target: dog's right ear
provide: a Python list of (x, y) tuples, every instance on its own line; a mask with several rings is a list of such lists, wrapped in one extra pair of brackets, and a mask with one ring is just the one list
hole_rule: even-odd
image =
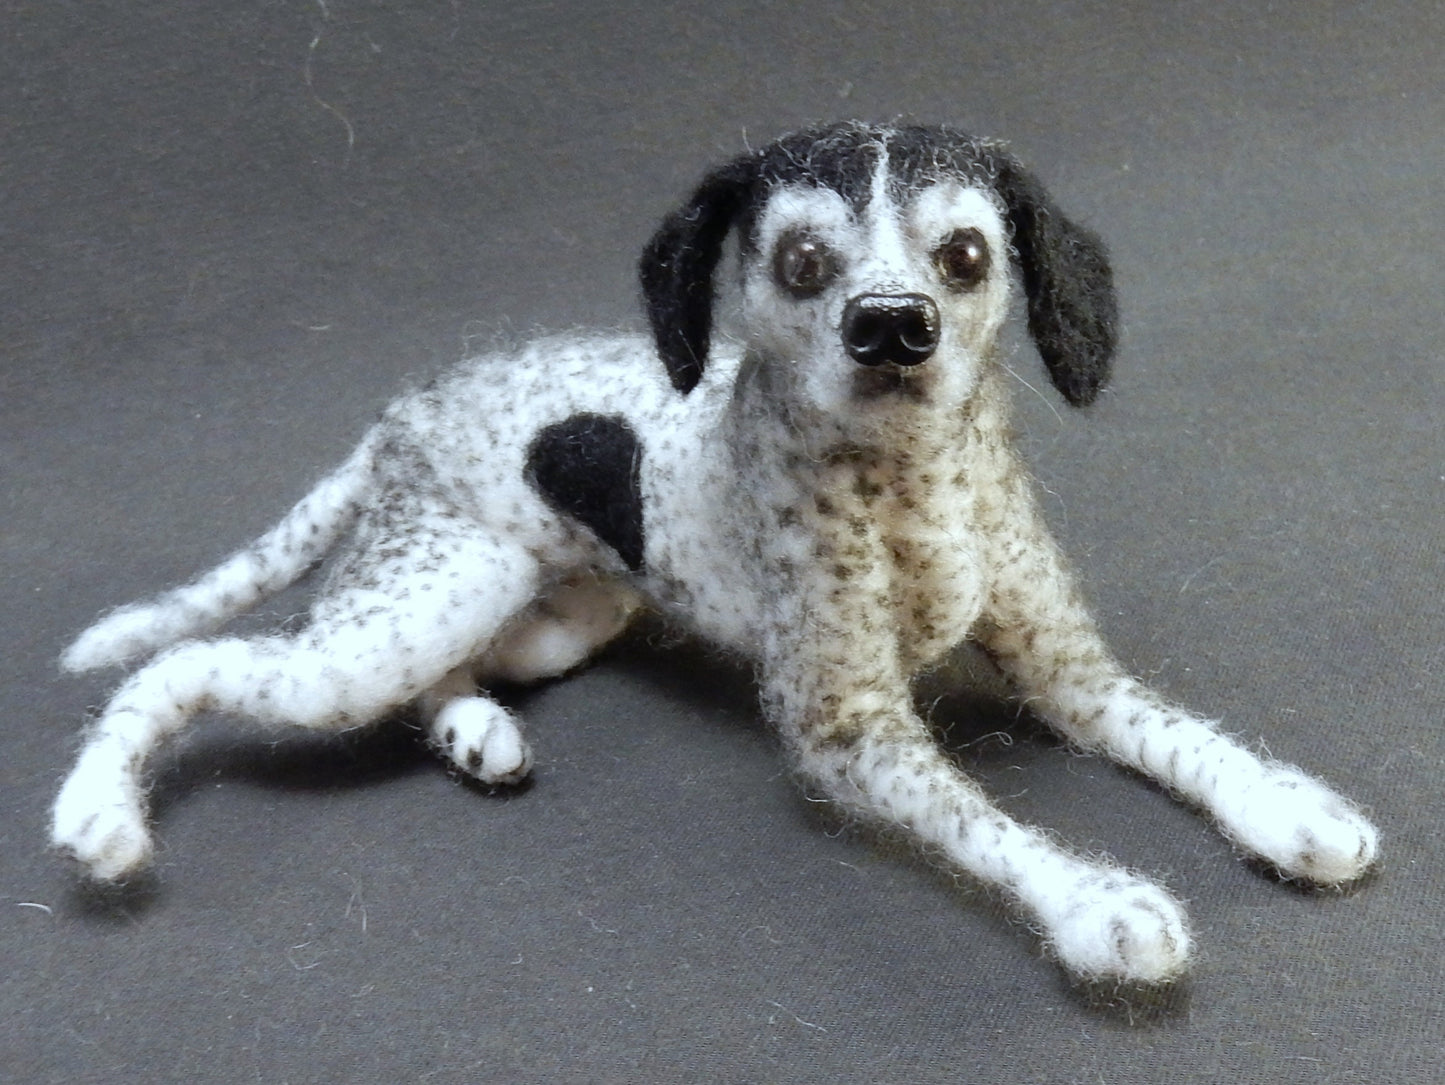
[(708, 355), (714, 295), (713, 275), (730, 228), (751, 200), (758, 173), (758, 156), (748, 153), (710, 172), (683, 206), (668, 215), (643, 251), (638, 268), (647, 312), (661, 357), (673, 385), (685, 394), (700, 381)]

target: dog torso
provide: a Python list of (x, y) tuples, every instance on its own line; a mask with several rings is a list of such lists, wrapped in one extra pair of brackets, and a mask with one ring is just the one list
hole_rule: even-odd
[[(964, 638), (983, 607), (990, 579), (980, 522), (1007, 518), (1007, 505), (1028, 489), (1004, 484), (1021, 472), (1007, 449), (1004, 390), (991, 376), (962, 411), (898, 397), (888, 446), (854, 441), (829, 428), (807, 430), (772, 408), (766, 388), (749, 388), (760, 372), (737, 352), (719, 351), (700, 386), (681, 400), (662, 377), (648, 340), (633, 336), (544, 338), (516, 352), (476, 358), (389, 409), (377, 435), (388, 455), (378, 459), (380, 508), (426, 500), (480, 533), (501, 535), (526, 547), (559, 581), (582, 571), (623, 579), (670, 620), (750, 660), (827, 610), (856, 628), (875, 627), (880, 649), (898, 653), (907, 674), (928, 665)], [(535, 478), (536, 435), (581, 419), (598, 419), (636, 439), (636, 505), (610, 512), (635, 522), (643, 547), (632, 562), (598, 526), (556, 505)], [(582, 438), (571, 463), (577, 493), (610, 488), (598, 455)], [(362, 531), (357, 556), (371, 544)]]

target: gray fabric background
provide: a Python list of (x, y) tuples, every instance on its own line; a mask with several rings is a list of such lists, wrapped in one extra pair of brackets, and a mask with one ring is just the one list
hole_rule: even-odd
[[(1435, 1082), (1445, 1032), (1441, 853), (1445, 442), (1440, 433), (1445, 157), (1441, 3), (1018, 3), (559, 3), (18, 0), (0, 14), (0, 1020), (0, 1077), (18, 1082), (1310, 1082)], [(468, 351), (571, 325), (637, 325), (633, 259), (653, 225), (712, 161), (802, 123), (848, 116), (934, 120), (1005, 138), (1113, 248), (1126, 326), (1114, 390), (1090, 412), (1067, 412), (1021, 344), (1020, 430), (1053, 519), (1119, 655), (1165, 691), (1333, 780), (1370, 806), (1386, 834), (1381, 873), (1351, 895), (1299, 893), (1242, 864), (1209, 828), (1143, 781), (1061, 748), (985, 695), (948, 694), (933, 709), (950, 742), (1012, 812), (1165, 878), (1190, 904), (1201, 951), (1194, 978), (1166, 1000), (1073, 989), (1022, 924), (917, 858), (836, 828), (796, 792), (759, 717), (746, 674), (643, 631), (582, 675), (519, 695), (540, 758), (534, 786), (504, 798), (454, 783), (398, 723), (338, 740), (256, 734), (216, 719), (158, 767), (159, 884), (114, 903), (86, 899), (44, 845), (46, 811), (87, 710), (102, 700), (116, 675), (60, 677), (54, 658), (99, 611), (189, 577), (263, 529), (349, 448), (383, 402)], [(267, 606), (267, 622), (300, 611), (303, 593)]]

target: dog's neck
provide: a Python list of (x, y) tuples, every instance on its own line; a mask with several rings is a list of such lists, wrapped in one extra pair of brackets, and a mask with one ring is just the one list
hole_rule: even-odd
[(1009, 426), (1006, 391), (995, 371), (986, 371), (963, 402), (945, 402), (902, 385), (897, 390), (860, 388), (854, 400), (845, 402), (839, 410), (826, 411), (804, 403), (788, 389), (779, 387), (778, 369), (755, 359), (745, 359), (720, 420), (724, 446), (730, 448), (741, 476), (748, 475), (760, 465), (785, 472), (802, 481), (822, 465), (848, 463), (890, 464), (903, 471), (938, 458), (941, 448), (965, 452), (973, 446), (1005, 441)]
[(849, 598), (879, 597), (863, 609), (892, 614), (891, 624), (911, 630), (907, 638), (886, 637), (878, 643), (894, 654), (901, 673), (927, 666), (958, 641), (978, 613), (986, 589), (976, 551), (981, 498), (999, 492), (998, 476), (1007, 471), (1007, 391), (995, 375), (986, 376), (968, 401), (948, 411), (936, 404), (905, 399), (869, 405), (880, 421), (874, 430), (849, 427), (788, 409), (754, 373), (740, 378), (718, 423), (727, 461), (715, 463), (717, 534), (731, 538), (770, 579), (755, 601), (756, 612), (777, 614), (761, 633), (763, 654), (786, 652), (792, 631), (809, 624), (834, 603), (809, 594), (806, 568), (821, 562), (849, 583)]

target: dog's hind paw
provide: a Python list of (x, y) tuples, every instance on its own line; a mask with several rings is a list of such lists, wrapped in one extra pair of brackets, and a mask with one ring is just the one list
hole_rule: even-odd
[(483, 697), (460, 697), (449, 702), (438, 712), (431, 726), (432, 740), (456, 767), (471, 777), (488, 784), (507, 784), (519, 782), (531, 771), (533, 760), (532, 753), (515, 720), (505, 708)]
[(104, 766), (96, 764), (97, 757), (83, 757), (62, 788), (52, 809), (51, 843), (54, 847), (75, 857), (81, 865), (87, 878), (96, 883), (109, 884), (122, 882), (144, 871), (153, 859), (153, 844), (136, 790)]

